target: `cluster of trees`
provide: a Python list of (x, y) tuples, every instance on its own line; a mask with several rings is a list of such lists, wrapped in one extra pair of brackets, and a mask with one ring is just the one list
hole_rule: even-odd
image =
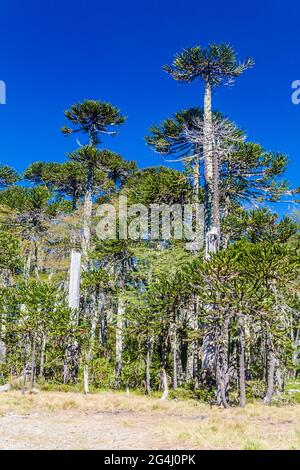
[[(65, 163), (33, 162), (21, 176), (11, 167), (0, 165), (0, 380), (22, 377), (24, 391), (29, 380), (32, 388), (37, 380), (64, 384), (83, 383), (85, 392), (91, 387), (141, 388), (147, 393), (161, 389), (166, 399), (169, 387), (183, 389), (226, 407), (238, 403), (245, 406), (247, 396), (252, 393), (270, 404), (274, 393), (282, 393), (288, 378), (297, 374), (300, 338), (299, 311), (299, 238), (296, 218), (284, 217), (280, 220), (265, 204), (296, 197), (297, 190), (290, 189), (283, 177), (287, 162), (283, 154), (266, 151), (258, 144), (246, 141), (244, 132), (218, 111), (212, 111), (212, 92), (218, 85), (230, 83), (254, 64), (250, 58), (240, 63), (229, 44), (189, 48), (176, 56), (171, 65), (164, 68), (174, 79), (188, 83), (200, 78), (204, 83), (204, 106), (181, 110), (151, 128), (146, 138), (147, 144), (166, 160), (183, 162), (182, 172), (166, 166), (138, 169), (135, 163), (103, 147), (103, 135), (115, 135), (126, 120), (119, 109), (109, 103), (92, 100), (74, 104), (64, 113), (68, 123), (61, 131), (67, 136), (77, 135), (78, 148), (69, 154)], [(96, 235), (97, 207), (104, 202), (117, 206), (119, 196), (127, 196), (129, 203), (150, 204), (204, 203), (204, 248), (196, 243), (191, 251), (184, 240), (143, 239), (136, 241), (124, 239), (100, 240)]]

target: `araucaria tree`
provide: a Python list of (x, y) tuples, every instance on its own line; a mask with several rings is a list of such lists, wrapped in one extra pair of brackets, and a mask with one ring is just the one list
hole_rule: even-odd
[(79, 149), (75, 155), (73, 154), (72, 159), (81, 163), (86, 169), (86, 177), (84, 199), (82, 249), (85, 260), (88, 260), (88, 252), (90, 248), (91, 236), (91, 222), (93, 201), (92, 200), (95, 178), (95, 170), (100, 165), (101, 155), (97, 148), (101, 141), (101, 135), (105, 134), (110, 135), (115, 135), (117, 127), (125, 122), (125, 117), (121, 115), (120, 110), (109, 103), (92, 100), (86, 100), (86, 101), (72, 105), (71, 108), (65, 111), (65, 115), (72, 125), (72, 127), (66, 126), (61, 129), (64, 135), (70, 135), (76, 133), (82, 133), (88, 136), (88, 143)]
[(204, 114), (203, 118), (204, 122), (203, 132), (204, 136), (203, 147), (205, 190), (205, 244), (206, 256), (208, 257), (211, 252), (215, 252), (219, 247), (220, 241), (220, 220), (218, 191), (219, 183), (219, 167), (217, 155), (214, 151), (214, 141), (212, 115), (212, 89), (222, 84), (232, 84), (235, 78), (242, 74), (245, 70), (253, 65), (253, 59), (247, 59), (243, 62), (238, 62), (236, 55), (232, 47), (227, 44), (212, 44), (206, 49), (199, 46), (189, 48), (176, 55), (171, 65), (164, 66), (164, 70), (168, 73), (176, 80), (181, 82), (190, 83), (197, 79), (201, 79), (204, 83), (204, 104), (203, 108)]

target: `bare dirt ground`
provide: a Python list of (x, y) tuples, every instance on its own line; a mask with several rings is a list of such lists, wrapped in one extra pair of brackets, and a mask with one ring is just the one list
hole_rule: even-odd
[(268, 407), (258, 404), (250, 404), (244, 409), (229, 409), (213, 408), (195, 401), (181, 402), (169, 401), (163, 402), (158, 399), (118, 393), (100, 393), (85, 397), (76, 393), (42, 392), (37, 395), (21, 396), (19, 391), (0, 394), (0, 449), (183, 449), (300, 449), (300, 405), (280, 407), (274, 406)]

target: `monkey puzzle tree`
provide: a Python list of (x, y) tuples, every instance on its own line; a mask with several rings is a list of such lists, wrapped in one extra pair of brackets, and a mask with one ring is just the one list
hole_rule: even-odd
[[(37, 274), (41, 266), (41, 244), (47, 233), (50, 218), (51, 202), (51, 194), (45, 186), (32, 187), (32, 188), (16, 186), (6, 189), (0, 193), (0, 204), (12, 209), (12, 215), (9, 223), (13, 225), (15, 231), (20, 234), (23, 240), (29, 240), (29, 249), (27, 250), (27, 259), (26, 264), (28, 268), (26, 271), (30, 272), (31, 258), (33, 253), (34, 262), (34, 266)], [(12, 228), (8, 226), (7, 228)]]
[(116, 135), (115, 127), (125, 123), (125, 117), (121, 115), (119, 109), (113, 106), (109, 103), (92, 100), (86, 100), (86, 101), (72, 105), (71, 108), (65, 111), (65, 116), (71, 123), (72, 127), (66, 126), (61, 129), (64, 135), (70, 135), (76, 133), (82, 133), (88, 136), (88, 144), (81, 148), (78, 152), (79, 158), (76, 160), (85, 163), (87, 172), (86, 176), (84, 200), (84, 213), (82, 246), (84, 258), (88, 260), (88, 251), (90, 246), (91, 234), (92, 198), (95, 176), (95, 170), (99, 155), (96, 149), (97, 145), (101, 143), (101, 134)]
[(19, 176), (17, 172), (12, 168), (10, 166), (4, 165), (0, 165), (0, 189), (4, 189), (15, 183), (19, 180)]
[(219, 183), (218, 170), (218, 165), (214, 158), (213, 139), (212, 106), (211, 101), (212, 89), (218, 85), (231, 83), (248, 68), (253, 65), (253, 59), (246, 59), (243, 63), (238, 62), (235, 52), (231, 46), (227, 44), (212, 44), (206, 49), (199, 46), (189, 48), (176, 55), (171, 65), (164, 66), (164, 70), (172, 76), (175, 80), (190, 83), (197, 79), (203, 80), (205, 85), (204, 98), (204, 126), (203, 130), (204, 136), (203, 148), (204, 168), (205, 190), (205, 232), (206, 256), (217, 250), (219, 244), (220, 234), (220, 215), (218, 209), (218, 202), (214, 196), (216, 192), (216, 188)]
[[(153, 125), (150, 129), (150, 133), (146, 138), (146, 143), (161, 155), (168, 158), (184, 162), (192, 177), (195, 199), (199, 203), (200, 175), (200, 160), (202, 156), (202, 146), (196, 143), (191, 142), (186, 131), (197, 131), (196, 125), (198, 121), (203, 122), (203, 109), (198, 107), (183, 110), (176, 112), (173, 116), (162, 121), (160, 125)], [(221, 113), (214, 111), (213, 115), (216, 119), (222, 117)]]
[(103, 150), (102, 157), (102, 165), (106, 172), (108, 176), (112, 181), (114, 186), (114, 190), (117, 191), (125, 182), (137, 169), (135, 161), (128, 161), (124, 160), (121, 156), (115, 153), (108, 150)]

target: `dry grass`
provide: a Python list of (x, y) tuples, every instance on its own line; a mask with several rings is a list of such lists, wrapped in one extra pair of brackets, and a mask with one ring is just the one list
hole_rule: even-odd
[(163, 402), (158, 399), (118, 393), (102, 393), (86, 396), (75, 393), (43, 392), (37, 395), (27, 395), (22, 397), (18, 391), (0, 395), (0, 449), (2, 441), (7, 443), (1, 448), (63, 448), (152, 449), (186, 449), (190, 448), (201, 449), (300, 449), (300, 405), (279, 407), (275, 406), (267, 407), (260, 404), (250, 404), (244, 409), (238, 408), (227, 410), (202, 404), (195, 401), (169, 401)]

